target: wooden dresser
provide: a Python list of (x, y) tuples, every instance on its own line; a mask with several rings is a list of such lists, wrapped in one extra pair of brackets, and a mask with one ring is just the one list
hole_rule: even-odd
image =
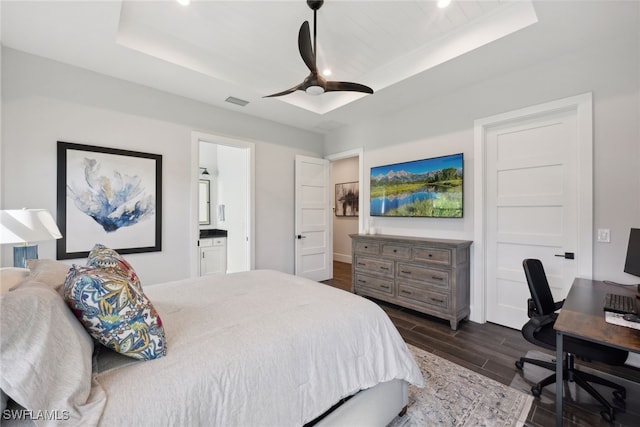
[(353, 289), (356, 294), (369, 296), (444, 319), (449, 320), (452, 329), (456, 329), (460, 320), (468, 318), (470, 311), (469, 303), (470, 299), (470, 265), (469, 248), (473, 241), (406, 237), (383, 235), (355, 235), (349, 235), (352, 239), (352, 271)]

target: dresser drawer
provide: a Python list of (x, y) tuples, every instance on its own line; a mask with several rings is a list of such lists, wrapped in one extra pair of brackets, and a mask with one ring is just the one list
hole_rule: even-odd
[(355, 269), (358, 271), (363, 271), (363, 272), (379, 274), (391, 277), (393, 277), (394, 273), (394, 262), (389, 260), (377, 259), (359, 256), (356, 256), (355, 263)]
[(375, 255), (379, 254), (380, 250), (380, 245), (379, 243), (371, 242), (356, 242), (355, 247), (355, 252), (358, 253)]
[(422, 289), (411, 286), (409, 284), (402, 282), (398, 282), (398, 296), (399, 298), (421, 303), (436, 307), (440, 309), (447, 310), (449, 307), (449, 297), (448, 295), (436, 292), (426, 289)]
[(418, 261), (428, 262), (433, 264), (444, 265), (450, 265), (451, 261), (451, 251), (447, 249), (440, 249), (421, 247), (413, 247), (413, 260)]
[(355, 278), (355, 284), (356, 288), (361, 288), (373, 290), (391, 295), (393, 292), (393, 280), (391, 279), (377, 278), (369, 276), (356, 273)]
[(411, 257), (411, 247), (406, 246), (385, 244), (382, 247), (382, 255), (399, 259), (409, 260)]
[(432, 285), (446, 289), (449, 287), (449, 272), (429, 268), (411, 264), (398, 263), (397, 277), (405, 279), (414, 280), (420, 282), (426, 282)]

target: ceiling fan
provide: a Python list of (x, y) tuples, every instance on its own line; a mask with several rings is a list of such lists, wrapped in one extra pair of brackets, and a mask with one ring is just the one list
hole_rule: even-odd
[(298, 38), (298, 45), (301, 56), (303, 60), (311, 72), (304, 80), (303, 82), (287, 90), (264, 97), (275, 97), (289, 94), (299, 90), (304, 91), (311, 95), (319, 95), (326, 92), (345, 91), (352, 91), (373, 94), (373, 90), (369, 87), (358, 83), (334, 81), (328, 81), (319, 74), (317, 69), (316, 54), (316, 26), (317, 28), (316, 17), (317, 11), (323, 4), (325, 0), (307, 0), (307, 4), (314, 12), (314, 30), (313, 45), (312, 47), (308, 20), (305, 21), (300, 28)]

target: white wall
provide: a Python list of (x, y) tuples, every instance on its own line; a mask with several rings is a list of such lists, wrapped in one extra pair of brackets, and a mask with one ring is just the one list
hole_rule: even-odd
[[(358, 233), (358, 217), (353, 217), (335, 216), (335, 200), (333, 200), (334, 215), (333, 218), (333, 252), (334, 260), (349, 263), (351, 263), (351, 239), (349, 235)], [(352, 157), (331, 162), (332, 172), (332, 190), (335, 195), (335, 184), (341, 183), (356, 182), (359, 180), (359, 157)]]
[[(640, 225), (640, 31), (630, 35), (608, 39), (544, 62), (526, 65), (505, 75), (497, 75), (475, 84), (432, 97), (424, 96), (425, 101), (384, 117), (372, 117), (367, 121), (341, 128), (328, 135), (325, 141), (325, 154), (329, 155), (357, 147), (364, 147), (365, 178), (371, 166), (460, 152), (465, 154), (464, 218), (459, 220), (403, 218), (375, 218), (378, 232), (403, 235), (456, 238), (473, 240), (473, 163), (475, 154), (473, 150), (473, 121), (480, 118), (586, 92), (594, 92), (594, 278), (615, 280), (627, 283), (637, 283), (639, 278), (622, 273), (629, 230)], [(435, 75), (443, 78), (461, 71), (460, 62), (454, 60), (442, 65)], [(611, 243), (595, 243), (596, 228), (611, 228)], [(361, 197), (369, 200), (368, 181), (361, 187)], [(365, 202), (364, 215), (368, 215), (368, 206)]]
[[(235, 137), (256, 143), (256, 267), (293, 272), (293, 159), (296, 154), (321, 156), (322, 136), (230, 111), (209, 106), (205, 104), (3, 47), (2, 61), (2, 209), (29, 207), (47, 208), (56, 215), (56, 144), (57, 140), (163, 154), (163, 251), (127, 256), (138, 272), (144, 284), (148, 284), (188, 277), (190, 264), (188, 243), (191, 188), (191, 131), (196, 130)], [(39, 245), (40, 258), (55, 258), (55, 242), (44, 242)], [(12, 265), (11, 251), (3, 247), (2, 266)]]

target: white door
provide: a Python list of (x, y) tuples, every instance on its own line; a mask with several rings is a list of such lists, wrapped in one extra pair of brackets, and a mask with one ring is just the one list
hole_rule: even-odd
[(577, 108), (571, 106), (558, 109), (554, 103), (532, 115), (523, 116), (485, 127), (485, 223), (486, 229), (485, 258), (487, 308), (486, 320), (518, 329), (528, 320), (526, 306), (530, 294), (523, 271), (522, 262), (524, 258), (536, 258), (542, 261), (555, 301), (565, 297), (575, 277), (582, 275), (580, 266), (588, 266), (590, 276), (592, 250), (581, 250), (580, 236), (590, 241), (591, 225), (579, 219), (582, 214), (591, 218), (591, 212), (581, 212), (583, 205), (591, 209), (591, 179), (583, 183), (580, 170), (592, 165), (581, 164), (581, 158), (591, 159), (592, 144), (590, 140), (585, 144)]
[(333, 275), (332, 245), (331, 226), (332, 214), (331, 210), (330, 165), (329, 161), (324, 159), (301, 156), (296, 156), (295, 165), (295, 274), (318, 281), (331, 279)]

